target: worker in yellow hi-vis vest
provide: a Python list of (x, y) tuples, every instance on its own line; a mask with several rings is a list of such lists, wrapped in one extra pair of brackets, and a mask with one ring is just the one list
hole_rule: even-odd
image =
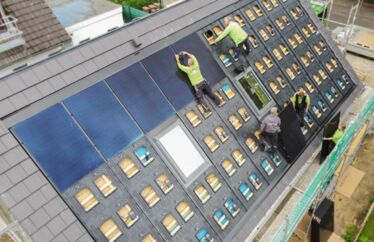
[[(198, 61), (195, 56), (187, 52), (183, 51), (179, 55), (175, 55), (176, 61), (179, 69), (187, 74), (188, 77), (191, 84), (194, 89), (194, 93), (198, 103), (202, 106), (205, 112), (210, 112), (209, 108), (203, 97), (203, 93), (207, 94), (214, 102), (216, 105), (220, 105), (221, 101), (218, 96), (214, 94), (211, 88), (203, 76), (200, 69)], [(180, 60), (180, 57), (183, 55), (188, 57), (187, 61), (187, 65), (183, 65)]]
[(240, 24), (235, 21), (229, 16), (224, 18), (224, 23), (226, 27), (224, 31), (215, 39), (215, 43), (219, 43), (222, 40), (227, 36), (231, 38), (234, 43), (234, 49), (240, 60), (241, 68), (237, 71), (239, 72), (244, 71), (244, 64), (245, 60), (244, 56), (248, 55), (250, 52), (250, 44), (248, 38), (248, 33), (246, 33), (240, 25)]
[(330, 153), (334, 148), (343, 135), (344, 132), (346, 128), (347, 127), (343, 124), (342, 123), (334, 133), (332, 137), (326, 137), (322, 139), (325, 140), (331, 141), (330, 145), (329, 143), (328, 153)]

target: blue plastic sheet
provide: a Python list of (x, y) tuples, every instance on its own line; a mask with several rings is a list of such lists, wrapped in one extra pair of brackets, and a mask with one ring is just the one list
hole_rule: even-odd
[(142, 132), (141, 131), (104, 82), (99, 83), (94, 85), (65, 100), (64, 103), (69, 110), (77, 120), (87, 134), (102, 153), (106, 159), (110, 159), (119, 152), (142, 136)]
[(82, 178), (91, 171), (103, 163), (103, 161), (92, 145), (88, 141), (83, 133), (74, 122), (61, 104), (57, 104), (14, 126), (12, 130), (58, 189), (62, 192), (69, 187)]
[(172, 45), (172, 47), (177, 54), (181, 51), (186, 51), (196, 56), (200, 66), (202, 74), (211, 85), (213, 85), (219, 82), (226, 77), (224, 73), (204, 44), (196, 33), (188, 36), (179, 41)]
[(194, 100), (194, 98), (190, 84), (185, 74), (178, 70), (175, 59), (175, 54), (170, 48), (166, 48), (158, 52), (143, 60), (142, 62), (148, 72), (167, 97), (172, 104), (175, 109), (178, 110), (182, 108)]
[(158, 87), (140, 64), (135, 64), (130, 67), (106, 79), (108, 84), (119, 99), (134, 118), (145, 133), (148, 132), (164, 121), (175, 113), (172, 106), (169, 103)]

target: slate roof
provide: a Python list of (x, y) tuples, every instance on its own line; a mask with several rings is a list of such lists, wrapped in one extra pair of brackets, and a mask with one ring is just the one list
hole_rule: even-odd
[[(9, 209), (27, 234), (35, 241), (93, 241), (85, 229), (45, 177), (20, 144), (10, 132), (9, 127), (31, 115), (60, 100), (66, 90), (70, 95), (145, 57), (150, 55), (165, 46), (203, 27), (205, 23), (198, 22), (205, 17), (210, 22), (210, 16), (223, 10), (222, 15), (238, 8), (234, 5), (248, 3), (248, 0), (190, 0), (172, 8), (164, 10), (119, 29), (111, 33), (69, 50), (1, 79), (0, 81), (0, 183), (5, 185), (0, 186), (1, 199)], [(245, 238), (261, 217), (266, 216), (266, 212), (272, 205), (281, 192), (289, 188), (290, 183), (297, 172), (305, 162), (304, 158), (310, 156), (316, 149), (317, 145), (310, 145), (301, 158), (295, 163), (249, 220), (243, 220), (243, 228), (232, 241), (239, 241), (238, 238)], [(329, 36), (329, 32), (324, 28), (315, 16), (311, 15), (320, 32), (341, 62), (344, 68), (358, 85), (362, 86), (357, 77)], [(360, 90), (356, 88), (355, 93), (350, 96), (339, 109), (342, 110), (349, 105)], [(2, 0), (2, 4), (6, 2), (23, 2), (26, 6), (28, 2), (40, 2), (40, 0)], [(131, 40), (135, 39), (143, 45), (136, 49)], [(311, 13), (310, 9), (306, 4), (306, 0), (302, 0), (303, 7)]]
[(7, 51), (0, 54), (0, 66), (11, 64), (17, 60), (43, 52), (54, 48), (70, 41), (70, 38), (68, 34), (53, 14), (51, 10), (44, 0), (2, 0), (1, 4), (6, 14), (14, 17), (18, 19), (18, 27), (23, 33), (23, 37), (26, 42), (25, 46), (18, 47)]

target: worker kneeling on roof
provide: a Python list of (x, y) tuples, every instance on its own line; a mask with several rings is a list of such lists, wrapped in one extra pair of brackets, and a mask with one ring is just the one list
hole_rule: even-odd
[[(229, 16), (224, 18), (224, 23), (226, 27), (224, 31), (215, 39), (215, 43), (218, 43), (227, 36), (231, 38), (235, 45), (234, 47), (235, 51), (239, 56), (237, 57), (243, 57), (249, 54), (250, 50), (250, 46), (248, 38), (248, 33), (245, 32), (239, 24), (230, 17)], [(241, 62), (240, 72), (245, 70), (244, 69), (244, 65), (245, 57), (243, 62), (243, 60), (239, 61)]]
[[(191, 84), (194, 89), (194, 93), (198, 103), (202, 106), (205, 112), (210, 112), (208, 106), (203, 97), (204, 93), (208, 95), (214, 102), (218, 107), (221, 103), (221, 102), (218, 96), (214, 94), (211, 88), (203, 76), (200, 69), (199, 64), (195, 56), (187, 52), (183, 51), (179, 55), (175, 55), (176, 61), (179, 69), (187, 74), (188, 77)], [(180, 59), (187, 56), (187, 65), (183, 65)]]

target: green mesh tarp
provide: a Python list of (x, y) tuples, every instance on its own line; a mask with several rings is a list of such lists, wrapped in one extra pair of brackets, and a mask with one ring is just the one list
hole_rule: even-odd
[(358, 133), (364, 124), (373, 113), (374, 109), (374, 96), (367, 103), (361, 112), (347, 128), (343, 136), (338, 143), (335, 148), (326, 159), (301, 198), (287, 218), (274, 235), (272, 242), (280, 242), (287, 241), (291, 236), (296, 227), (310, 207), (315, 197), (328, 186), (331, 178), (334, 174), (346, 150), (351, 143), (356, 133)]
[(135, 8), (130, 7), (126, 6), (123, 6), (123, 17), (125, 21), (125, 22), (129, 22), (136, 18), (140, 18), (150, 14), (147, 13), (142, 11)]

